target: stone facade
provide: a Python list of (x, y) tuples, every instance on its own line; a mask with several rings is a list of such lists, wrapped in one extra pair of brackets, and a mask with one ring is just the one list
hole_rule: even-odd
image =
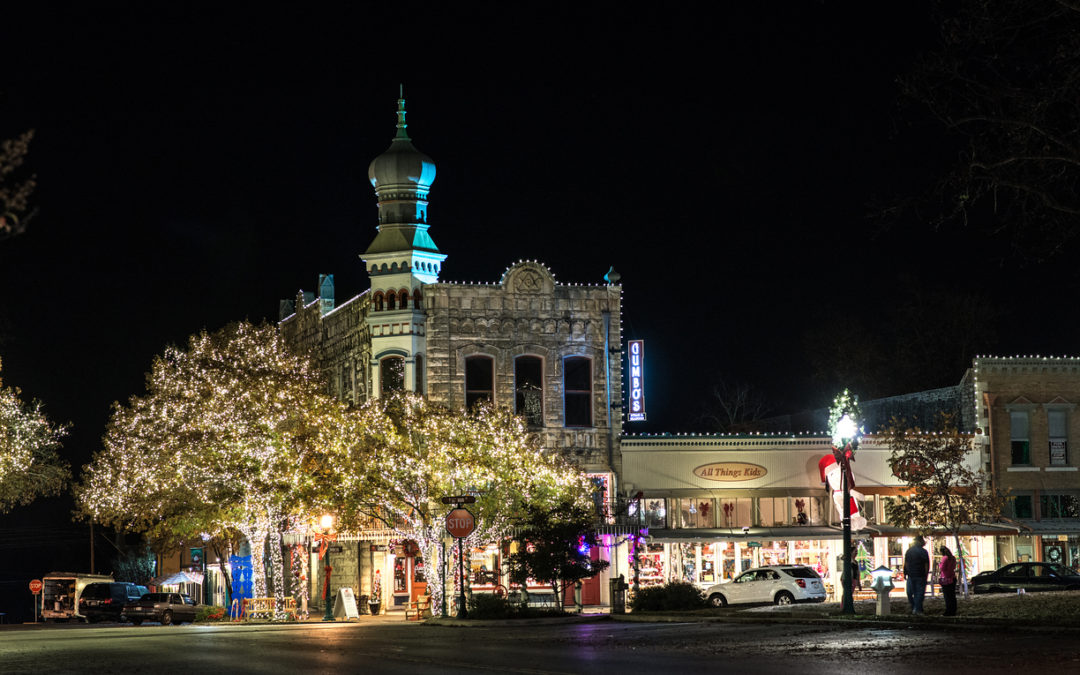
[[(330, 392), (353, 405), (398, 389), (418, 392), (452, 409), (463, 410), (479, 395), (475, 387), (467, 394), (466, 362), (477, 357), (491, 359), (484, 364), (483, 377), (491, 376), (483, 397), (522, 414), (529, 407), (529, 422), (545, 448), (563, 453), (588, 472), (619, 473), (619, 440), (622, 426), (621, 291), (616, 274), (605, 278), (609, 284), (581, 285), (558, 283), (544, 264), (522, 261), (511, 266), (496, 284), (466, 284), (439, 281), (444, 256), (429, 235), (429, 190), (436, 174), (433, 161), (415, 149), (405, 130), (404, 100), (399, 100), (397, 133), (387, 151), (372, 161), (368, 171), (379, 203), (378, 234), (362, 256), (372, 287), (337, 306), (332, 275), (321, 275), (317, 293), (299, 293), (293, 301), (282, 301), (281, 333), (289, 345), (312, 356), (328, 378)], [(567, 393), (567, 363), (573, 368), (571, 392)], [(568, 395), (574, 401), (572, 414), (567, 412)]]

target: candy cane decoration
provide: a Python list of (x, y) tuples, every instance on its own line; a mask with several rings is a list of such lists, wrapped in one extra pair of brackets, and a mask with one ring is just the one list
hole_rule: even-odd
[[(842, 470), (834, 455), (830, 454), (822, 457), (819, 461), (819, 470), (822, 482), (827, 483), (832, 493), (832, 500), (840, 518), (843, 519), (843, 499)], [(860, 514), (859, 502), (863, 499), (863, 494), (855, 490), (849, 474), (850, 514), (852, 531), (863, 530), (867, 524), (866, 518)]]

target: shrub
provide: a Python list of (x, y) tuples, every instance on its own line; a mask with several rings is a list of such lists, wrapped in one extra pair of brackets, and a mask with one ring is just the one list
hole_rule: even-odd
[(202, 622), (219, 621), (224, 620), (226, 614), (226, 608), (220, 606), (208, 605), (201, 605), (197, 608), (195, 622)]
[(493, 594), (483, 593), (473, 593), (467, 598), (468, 617), (475, 619), (498, 619), (507, 618), (512, 609), (506, 598), (498, 597)]
[(692, 584), (681, 582), (671, 582), (663, 586), (657, 586), (641, 589), (635, 595), (631, 602), (631, 610), (636, 611), (674, 611), (700, 609), (708, 606), (703, 592)]

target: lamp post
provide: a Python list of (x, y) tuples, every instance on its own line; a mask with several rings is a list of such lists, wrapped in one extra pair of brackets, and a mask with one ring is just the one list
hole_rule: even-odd
[(842, 524), (843, 548), (841, 573), (842, 593), (842, 614), (855, 614), (853, 597), (854, 571), (852, 566), (851, 517), (851, 474), (850, 463), (858, 444), (857, 400), (846, 390), (835, 399), (830, 415), (833, 449), (834, 456), (840, 468), (842, 488)]
[(320, 561), (325, 558), (324, 577), (324, 610), (323, 621), (334, 621), (330, 599), (330, 582), (332, 570), (329, 560), (329, 543), (337, 539), (337, 533), (334, 527), (334, 515), (324, 513), (313, 527), (315, 539), (320, 542), (319, 553)]

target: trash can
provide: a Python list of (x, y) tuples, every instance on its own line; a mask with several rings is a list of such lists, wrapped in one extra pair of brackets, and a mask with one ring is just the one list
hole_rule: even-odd
[(626, 593), (628, 587), (622, 574), (617, 577), (609, 580), (609, 587), (611, 599), (611, 614), (625, 614), (626, 608)]

